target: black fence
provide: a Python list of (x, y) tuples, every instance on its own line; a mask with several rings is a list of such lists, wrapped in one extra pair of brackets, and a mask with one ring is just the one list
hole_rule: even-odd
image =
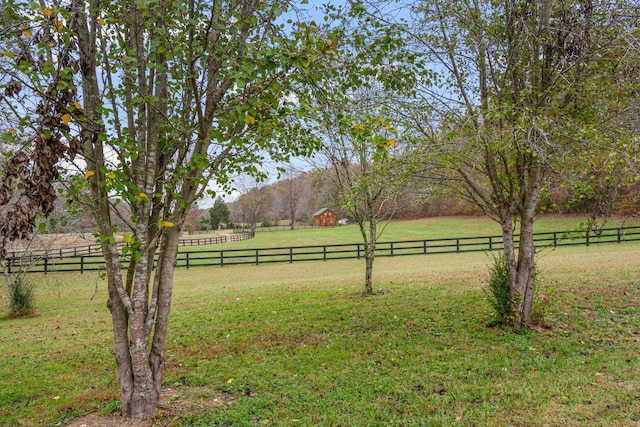
[[(248, 264), (260, 264), (281, 262), (290, 263), (304, 261), (324, 261), (340, 259), (358, 259), (364, 257), (364, 245), (360, 243), (267, 248), (212, 250), (178, 252), (177, 267), (222, 266)], [(484, 237), (473, 237), (382, 242), (376, 243), (376, 256), (381, 257), (488, 251), (503, 249), (502, 236), (486, 236)], [(619, 243), (640, 241), (640, 227), (602, 229), (595, 232), (547, 232), (535, 234), (535, 243), (537, 248), (610, 243)], [(101, 254), (88, 254), (61, 258), (57, 256), (7, 258), (7, 268), (14, 271), (22, 266), (30, 265), (30, 272), (46, 273), (53, 272), (84, 272), (104, 270), (104, 260)], [(249, 238), (242, 235), (232, 235), (239, 240)], [(520, 241), (516, 238), (516, 244)]]
[[(19, 251), (10, 251), (7, 258), (16, 259), (26, 258), (31, 260), (42, 258), (57, 259), (78, 257), (87, 256), (101, 256), (101, 245), (93, 245), (81, 246), (70, 248), (51, 249), (47, 250)], [(213, 237), (193, 238), (179, 239), (179, 246), (199, 246), (232, 242), (247, 240), (254, 237), (254, 234), (247, 232), (229, 235), (225, 235)], [(115, 245), (120, 249), (127, 245), (124, 243), (119, 243)]]

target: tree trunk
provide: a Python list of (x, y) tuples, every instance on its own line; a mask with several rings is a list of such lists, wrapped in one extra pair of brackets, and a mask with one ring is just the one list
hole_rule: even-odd
[(361, 224), (361, 231), (364, 237), (365, 255), (365, 280), (364, 295), (373, 295), (373, 268), (375, 257), (375, 252), (377, 237), (377, 226), (375, 218), (373, 216), (373, 210), (368, 215), (368, 229), (365, 228), (365, 223)]
[(152, 257), (147, 263), (144, 256), (135, 264), (136, 274), (134, 275), (133, 296), (129, 299), (122, 278), (117, 249), (112, 243), (103, 246), (106, 260), (109, 264), (108, 273), (109, 298), (108, 303), (112, 316), (120, 390), (122, 415), (129, 418), (144, 419), (151, 417), (157, 409), (161, 391), (164, 356), (171, 300), (173, 280), (180, 230), (166, 230), (162, 243), (150, 301), (139, 299), (147, 294), (151, 285), (148, 272), (152, 267)]
[(509, 278), (510, 300), (510, 307), (508, 315), (509, 325), (517, 328), (529, 325), (531, 321), (533, 285), (535, 266), (535, 251), (533, 245), (533, 220), (529, 221), (529, 225), (520, 227), (519, 246), (516, 250), (515, 238), (511, 218), (502, 221), (502, 233), (507, 270)]
[(511, 216), (506, 214), (509, 209), (503, 209), (501, 215), (501, 223), (504, 246), (510, 285), (510, 309), (508, 318), (511, 326), (518, 328), (530, 326), (532, 317), (535, 268), (534, 220), (544, 172), (537, 159), (532, 158), (528, 160), (526, 184), (518, 211), (519, 215), (520, 228), (518, 249), (516, 254), (515, 241)]
[(375, 255), (375, 242), (370, 241), (365, 244), (365, 278), (364, 295), (373, 295), (373, 267)]

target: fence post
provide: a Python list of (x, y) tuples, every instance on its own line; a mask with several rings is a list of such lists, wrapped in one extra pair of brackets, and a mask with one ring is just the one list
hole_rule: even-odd
[(459, 238), (456, 238), (456, 252), (459, 253), (460, 251), (460, 242)]
[(255, 252), (255, 261), (256, 265), (259, 265), (259, 249), (256, 249)]
[(327, 259), (327, 249), (326, 251), (327, 247), (325, 246), (323, 246), (323, 260), (326, 261)]
[(492, 236), (489, 236), (489, 249), (490, 251), (493, 250), (492, 245)]
[(390, 245), (390, 256), (392, 256), (393, 258), (394, 253), (394, 249), (393, 242), (391, 242)]
[(590, 242), (589, 235), (590, 234), (588, 230), (586, 233), (586, 246), (589, 246)]
[(224, 258), (223, 251), (220, 251), (220, 267), (223, 267), (224, 265)]
[(557, 247), (557, 232), (554, 231), (553, 234), (553, 247)]
[(80, 257), (80, 273), (83, 274), (84, 272), (84, 257), (82, 254)]
[(360, 259), (360, 245), (358, 242), (357, 247), (357, 259)]
[(290, 247), (289, 250), (289, 262), (292, 263), (293, 263), (293, 247)]
[(48, 271), (48, 257), (45, 256), (44, 259), (44, 274), (47, 275)]
[(186, 252), (186, 268), (189, 269), (189, 252)]
[(617, 230), (617, 243), (621, 243), (621, 230), (619, 227)]
[(427, 241), (425, 240), (423, 240), (423, 254), (427, 254)]

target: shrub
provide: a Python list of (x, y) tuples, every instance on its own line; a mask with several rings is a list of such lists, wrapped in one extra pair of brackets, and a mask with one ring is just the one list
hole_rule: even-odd
[(27, 280), (24, 275), (20, 274), (11, 278), (7, 278), (9, 291), (9, 296), (12, 314), (15, 317), (25, 316), (30, 313), (34, 309), (35, 295), (35, 288), (33, 284)]
[(510, 285), (506, 258), (504, 254), (496, 255), (492, 255), (493, 262), (489, 270), (489, 280), (487, 289), (485, 289), (489, 302), (493, 309), (495, 314), (495, 321), (491, 323), (498, 325), (505, 325), (509, 323), (510, 307)]

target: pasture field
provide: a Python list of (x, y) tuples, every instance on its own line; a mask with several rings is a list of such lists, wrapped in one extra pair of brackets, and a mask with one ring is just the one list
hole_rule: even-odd
[[(487, 326), (492, 317), (484, 289), (490, 257), (482, 253), (377, 258), (373, 277), (379, 294), (368, 298), (361, 295), (365, 262), (356, 260), (177, 270), (164, 381), (169, 396), (153, 422), (161, 426), (572, 426), (640, 426), (640, 243), (625, 243), (543, 250), (539, 257), (539, 292), (548, 296), (547, 327), (518, 332)], [(105, 283), (94, 274), (55, 274), (29, 277), (37, 283), (37, 313), (26, 319), (9, 319), (5, 287), (0, 291), (0, 426), (62, 426), (90, 412), (105, 415), (117, 413), (118, 393)], [(298, 232), (279, 232), (272, 235), (292, 235)]]
[[(500, 226), (495, 222), (485, 217), (440, 217), (405, 221), (390, 221), (382, 233), (379, 241), (394, 241), (466, 237), (495, 236), (501, 235)], [(323, 228), (319, 227), (315, 228), (290, 231), (257, 232), (255, 238), (244, 241), (202, 246), (191, 246), (181, 247), (180, 251), (198, 251), (208, 249), (218, 250), (236, 248), (258, 248), (299, 246), (350, 243), (356, 243), (362, 240), (358, 226), (354, 223), (346, 226)], [(564, 231), (578, 230), (581, 224), (587, 221), (586, 216), (572, 215), (543, 215), (536, 219), (535, 232)], [(605, 227), (632, 226), (640, 225), (640, 220), (636, 218), (611, 218), (606, 223)], [(201, 238), (205, 235), (185, 236), (185, 238)]]

